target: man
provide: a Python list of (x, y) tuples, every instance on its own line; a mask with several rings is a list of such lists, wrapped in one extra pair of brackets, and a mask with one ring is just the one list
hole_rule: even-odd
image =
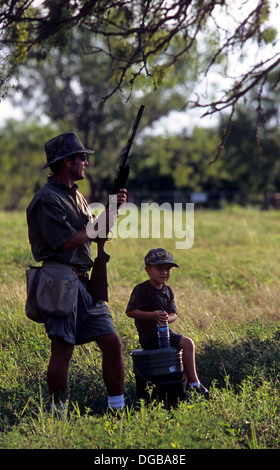
[[(106, 228), (110, 229), (109, 208), (95, 221), (86, 201), (79, 191), (75, 182), (85, 178), (85, 169), (88, 165), (88, 155), (95, 152), (84, 148), (75, 133), (63, 133), (46, 142), (45, 147), (47, 162), (42, 168), (50, 167), (52, 174), (45, 185), (36, 193), (27, 209), (27, 218), (29, 238), (35, 262), (44, 261), (38, 276), (38, 288), (42, 293), (49, 292), (49, 298), (41, 308), (40, 312), (48, 335), (52, 342), (52, 350), (47, 373), (47, 384), (52, 401), (57, 405), (66, 402), (69, 365), (75, 345), (95, 340), (102, 352), (102, 367), (103, 377), (108, 393), (108, 406), (112, 409), (124, 408), (124, 396), (123, 392), (124, 370), (121, 341), (114, 328), (111, 315), (105, 302), (94, 302), (86, 288), (87, 273), (93, 265), (90, 248), (92, 240), (90, 237), (91, 231), (86, 228), (90, 221), (95, 230), (95, 224), (107, 223)], [(75, 298), (67, 316), (58, 316), (57, 302), (64, 298), (63, 305), (72, 301), (73, 294)], [(72, 286), (67, 294), (56, 290), (60, 290), (57, 273), (63, 273), (66, 278), (65, 286)], [(116, 196), (118, 205), (126, 202), (126, 190), (122, 189)], [(46, 275), (50, 275), (53, 283), (47, 284)], [(53, 312), (48, 308), (52, 302)], [(75, 283), (68, 281), (74, 278)], [(77, 284), (77, 295), (74, 289)]]

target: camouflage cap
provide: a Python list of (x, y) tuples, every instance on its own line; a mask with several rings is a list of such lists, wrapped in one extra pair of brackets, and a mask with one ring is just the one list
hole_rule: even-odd
[(172, 267), (179, 267), (174, 261), (173, 256), (171, 253), (166, 250), (162, 248), (158, 248), (154, 249), (151, 249), (147, 254), (145, 257), (145, 265), (147, 266), (151, 265), (168, 264), (172, 265)]
[(59, 135), (51, 139), (45, 143), (45, 150), (47, 159), (47, 163), (41, 168), (43, 169), (48, 167), (54, 163), (67, 156), (70, 156), (79, 153), (86, 153), (90, 154), (95, 152), (84, 147), (75, 133), (71, 132), (67, 132)]

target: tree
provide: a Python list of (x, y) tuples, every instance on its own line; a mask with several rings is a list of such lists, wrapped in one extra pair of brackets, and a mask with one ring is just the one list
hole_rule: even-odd
[[(248, 65), (243, 73), (237, 74), (220, 96), (204, 102), (199, 97), (191, 103), (195, 107), (206, 108), (206, 115), (228, 110), (232, 118), (237, 103), (247, 96), (252, 88), (258, 86), (259, 99), (260, 103), (264, 84), (272, 72), (279, 69), (280, 57), (277, 40), (277, 30), (269, 24), (270, 13), (278, 6), (276, 0), (245, 0), (241, 2), (230, 0), (177, 0), (173, 1), (163, 0), (72, 0), (65, 2), (54, 0), (37, 1), (33, 0), (2, 0), (0, 10), (0, 43), (2, 47), (2, 68), (0, 84), (2, 88), (2, 97), (5, 93), (8, 80), (15, 76), (18, 70), (18, 65), (24, 62), (31, 52), (46, 58), (52, 48), (63, 47), (67, 44), (69, 31), (76, 28), (87, 28), (95, 38), (95, 45), (83, 53), (98, 55), (105, 55), (111, 59), (113, 78), (111, 87), (103, 98), (107, 99), (117, 91), (123, 89), (124, 84), (129, 84), (131, 93), (136, 85), (144, 78), (153, 84), (154, 88), (159, 87), (164, 81), (165, 76), (171, 66), (181, 61), (188, 61), (190, 52), (195, 42), (200, 41), (202, 57), (208, 61), (200, 71), (206, 76), (219, 64), (223, 64), (223, 73), (226, 78), (232, 72), (228, 66), (234, 51), (236, 55), (236, 63), (243, 62), (246, 57), (246, 46), (256, 42), (259, 48), (269, 43), (274, 45), (274, 49), (270, 56)], [(229, 130), (229, 126), (225, 126), (223, 141)], [(278, 73), (275, 85), (279, 83), (280, 77)]]
[[(279, 166), (280, 146), (280, 136), (279, 127), (275, 126), (274, 119), (279, 112), (277, 104), (279, 101), (277, 94), (268, 88), (264, 96), (263, 103), (266, 119), (261, 120), (257, 127), (255, 121), (255, 106), (247, 104), (246, 106), (239, 106), (236, 111), (236, 114), (231, 126), (231, 131), (227, 141), (226, 158), (223, 159), (223, 167), (231, 176), (227, 184), (227, 190), (233, 190), (240, 193), (241, 198), (238, 202), (247, 203), (251, 196), (255, 197), (257, 194), (264, 193), (269, 190), (278, 192), (280, 187), (280, 170)], [(252, 92), (251, 103), (258, 102), (258, 96)], [(254, 145), (257, 139), (259, 148)]]
[(40, 169), (45, 161), (44, 151), (42, 143), (52, 137), (55, 130), (52, 125), (40, 125), (34, 122), (22, 122), (13, 120), (9, 120), (4, 127), (0, 129), (0, 164), (1, 168), (0, 179), (0, 190), (1, 194), (0, 209), (11, 210), (25, 209), (30, 201), (34, 193), (46, 181), (46, 175)]
[(138, 151), (140, 155), (130, 179), (130, 187), (132, 191), (149, 191), (160, 192), (181, 190), (187, 199), (190, 193), (202, 191), (213, 192), (223, 188), (232, 176), (223, 169), (224, 162), (220, 159), (216, 165), (209, 165), (209, 156), (214, 155), (217, 147), (219, 138), (217, 130), (201, 128), (195, 127), (191, 135), (184, 134), (173, 136), (147, 136), (143, 139), (141, 147)]
[(49, 52), (45, 60), (40, 60), (36, 54), (31, 54), (24, 64), (20, 66), (21, 80), (16, 88), (18, 92), (13, 98), (15, 102), (19, 101), (27, 114), (40, 116), (43, 112), (62, 131), (73, 130), (77, 132), (86, 147), (95, 148), (94, 166), (90, 166), (87, 172), (91, 190), (89, 196), (90, 202), (102, 198), (102, 188), (106, 197), (118, 163), (117, 159), (128, 138), (128, 134), (136, 115), (140, 103), (147, 105), (138, 131), (150, 126), (162, 116), (168, 114), (170, 110), (179, 109), (183, 106), (184, 100), (183, 92), (194, 82), (197, 76), (197, 70), (195, 66), (198, 54), (194, 46), (190, 56), (194, 65), (190, 68), (183, 62), (169, 68), (162, 86), (155, 93), (151, 87), (145, 86), (145, 93), (139, 92), (131, 97), (127, 106), (123, 104), (121, 96), (117, 93), (113, 94), (109, 101), (103, 102), (102, 98), (112, 84), (112, 70), (110, 61), (107, 57), (102, 55), (94, 56), (90, 54), (80, 55), (80, 49), (89, 49), (94, 43), (92, 35), (86, 30), (77, 30), (69, 32), (69, 40), (63, 51), (55, 49)]

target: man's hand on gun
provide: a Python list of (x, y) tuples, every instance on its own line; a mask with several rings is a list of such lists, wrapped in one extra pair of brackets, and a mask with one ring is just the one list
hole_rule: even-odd
[(108, 234), (116, 223), (118, 217), (119, 207), (123, 204), (127, 202), (127, 190), (123, 188), (119, 190), (117, 194), (110, 196), (111, 202), (113, 202), (113, 206), (109, 204), (106, 208), (100, 215), (100, 216), (91, 223), (88, 223), (86, 230), (88, 237), (92, 239), (101, 238), (107, 238)]
[(110, 197), (117, 197), (117, 204), (118, 208), (121, 204), (123, 204), (127, 202), (127, 191), (125, 188), (121, 189), (120, 189), (118, 193), (115, 195)]

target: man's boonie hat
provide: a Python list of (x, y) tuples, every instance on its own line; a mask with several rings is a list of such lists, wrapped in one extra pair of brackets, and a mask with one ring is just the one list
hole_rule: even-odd
[(151, 249), (147, 254), (145, 257), (145, 265), (147, 266), (151, 265), (168, 264), (172, 265), (172, 267), (179, 267), (174, 261), (173, 256), (171, 253), (162, 248), (157, 248), (155, 249)]
[(42, 167), (42, 169), (46, 168), (63, 158), (69, 156), (79, 153), (86, 153), (90, 154), (95, 152), (84, 147), (75, 133), (71, 132), (61, 134), (51, 139), (45, 143), (45, 150), (47, 159), (47, 163)]

